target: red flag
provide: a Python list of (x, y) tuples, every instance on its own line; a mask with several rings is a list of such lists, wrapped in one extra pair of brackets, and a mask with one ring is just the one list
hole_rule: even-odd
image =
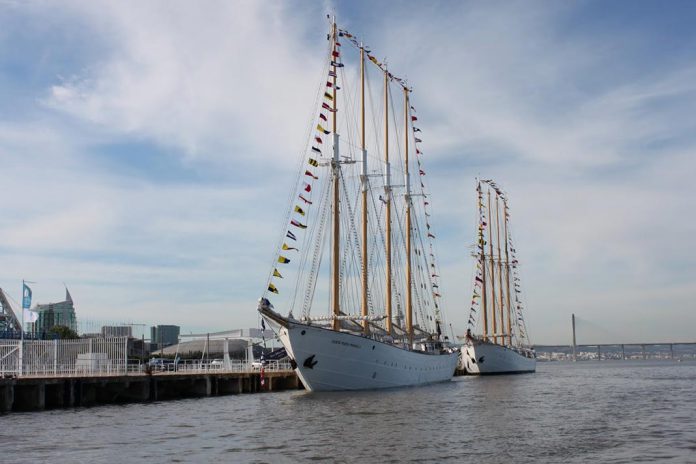
[(324, 102), (322, 105), (322, 108), (327, 110), (331, 112), (335, 112), (336, 110), (332, 108), (331, 107), (328, 103)]
[(304, 191), (309, 192), (311, 192), (311, 185), (307, 183), (304, 183)]
[(335, 57), (339, 57), (340, 55), (341, 54), (337, 51), (335, 49), (332, 53), (332, 56)]
[(316, 135), (315, 139), (317, 143), (322, 144), (323, 142), (321, 138), (317, 136)]
[(319, 117), (324, 121), (327, 121), (327, 118), (322, 112)]
[(310, 205), (312, 204), (312, 201), (311, 201), (307, 199), (301, 194), (299, 195), (299, 199), (300, 199), (306, 203)]
[(413, 121), (417, 121), (419, 119), (415, 116), (411, 116), (411, 120)]
[(305, 175), (308, 176), (309, 176), (315, 179), (318, 179), (318, 177), (314, 175), (311, 171), (307, 170), (306, 169)]
[(425, 171), (421, 169), (420, 168), (419, 173), (422, 176), (426, 175)]

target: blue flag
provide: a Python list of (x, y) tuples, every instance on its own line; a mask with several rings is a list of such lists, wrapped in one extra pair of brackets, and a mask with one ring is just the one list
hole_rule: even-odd
[(32, 292), (30, 288), (25, 284), (27, 283), (23, 283), (23, 292), (22, 305), (23, 309), (30, 309), (31, 305)]

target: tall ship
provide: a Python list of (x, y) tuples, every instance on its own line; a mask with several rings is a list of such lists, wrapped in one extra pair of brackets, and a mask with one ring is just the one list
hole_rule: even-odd
[(530, 343), (524, 318), (518, 262), (509, 225), (510, 211), (505, 193), (493, 180), (478, 180), (476, 188), (478, 204), (477, 242), (475, 246), (476, 269), (474, 276), (472, 301), (464, 344), (461, 349), (460, 369), (465, 373), (474, 375), (527, 373), (536, 371), (536, 355)]
[(435, 235), (430, 223), (431, 199), (426, 183), (421, 136), (408, 82), (394, 74), (358, 37), (338, 27), (333, 19), (327, 38), (326, 60), (323, 69), (305, 149), (299, 154), (297, 173), (264, 293), (257, 306), (264, 325), (269, 324), (282, 342), (302, 383), (310, 391), (356, 390), (414, 386), (451, 380), (460, 354), (448, 340), (439, 287), (439, 274), (434, 245)]

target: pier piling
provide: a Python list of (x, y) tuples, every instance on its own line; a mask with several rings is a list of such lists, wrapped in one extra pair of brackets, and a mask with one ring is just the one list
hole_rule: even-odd
[(259, 372), (197, 373), (176, 373), (142, 374), (111, 376), (11, 378), (0, 379), (0, 414), (12, 411), (33, 411), (66, 407), (153, 401), (172, 399), (202, 397), (299, 389), (303, 388), (294, 371), (275, 371), (265, 373), (265, 385), (261, 387)]

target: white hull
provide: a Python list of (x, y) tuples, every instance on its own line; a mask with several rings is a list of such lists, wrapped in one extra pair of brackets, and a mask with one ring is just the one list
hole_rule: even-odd
[(406, 350), (394, 345), (377, 341), (369, 338), (288, 321), (278, 329), (279, 338), (291, 357), (297, 364), (296, 371), (304, 386), (311, 391), (330, 391), (376, 389), (421, 385), (451, 380), (458, 362), (459, 352), (440, 354)]
[(533, 357), (528, 357), (510, 348), (503, 346), (490, 343), (468, 342), (461, 350), (460, 369), (464, 370), (467, 374), (475, 375), (498, 374), (527, 373), (535, 372), (536, 368), (536, 359)]

